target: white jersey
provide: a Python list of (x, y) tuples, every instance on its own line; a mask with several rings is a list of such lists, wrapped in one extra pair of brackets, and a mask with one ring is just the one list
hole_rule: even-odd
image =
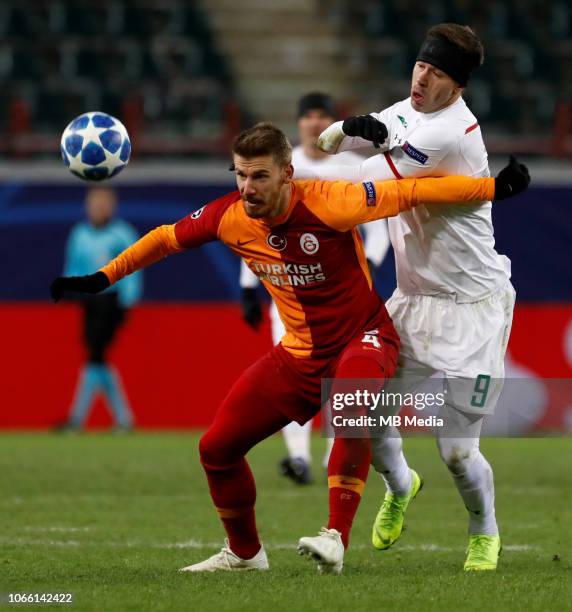
[(342, 152), (335, 155), (328, 155), (318, 158), (311, 158), (304, 152), (303, 147), (299, 145), (292, 149), (292, 164), (294, 168), (294, 178), (300, 178), (302, 173), (317, 171), (322, 167), (334, 164), (348, 165), (353, 166), (361, 164), (365, 159), (356, 153), (349, 151)]
[[(389, 232), (395, 254), (398, 290), (404, 295), (449, 295), (460, 303), (478, 301), (491, 295), (504, 286), (510, 277), (510, 259), (495, 252), (490, 201), (475, 205), (461, 204), (456, 206), (420, 205), (389, 220)], [(414, 110), (408, 98), (380, 112), (371, 114), (387, 125), (389, 135), (381, 149), (381, 153), (366, 160), (352, 171), (340, 166), (319, 172), (317, 176), (322, 179), (379, 180), (407, 177), (462, 175), (477, 177), (489, 176), (488, 159), (478, 122), (462, 98), (442, 110), (432, 113), (421, 113)], [(320, 144), (330, 151), (340, 151), (372, 145), (366, 140), (343, 136), (340, 122), (336, 122), (320, 136)]]

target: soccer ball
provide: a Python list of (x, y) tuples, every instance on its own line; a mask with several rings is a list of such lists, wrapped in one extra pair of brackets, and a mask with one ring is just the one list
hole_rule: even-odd
[(82, 179), (90, 181), (99, 181), (113, 177), (123, 170), (129, 161), (131, 150), (130, 140), (126, 128), (119, 120), (103, 112), (88, 112), (77, 117), (67, 126), (62, 135), (61, 142), (61, 153), (64, 163), (72, 173)]

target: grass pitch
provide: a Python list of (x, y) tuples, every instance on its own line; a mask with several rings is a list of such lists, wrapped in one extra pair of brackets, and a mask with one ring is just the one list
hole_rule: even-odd
[(211, 504), (197, 452), (198, 435), (141, 434), (122, 436), (99, 434), (72, 436), (7, 434), (0, 436), (0, 593), (74, 593), (74, 610), (250, 610), (400, 610), (572, 610), (572, 438), (484, 440), (481, 447), (495, 469), (498, 517), (504, 549), (497, 573), (463, 574), (462, 569), (466, 539), (466, 513), (445, 467), (440, 463), (433, 439), (409, 439), (404, 442), (409, 461), (425, 477), (425, 487), (408, 512), (406, 533), (390, 551), (377, 552), (369, 545), (370, 525), (382, 494), (382, 485), (372, 471), (356, 521), (342, 576), (319, 576), (313, 563), (295, 554), (298, 537), (315, 534), (327, 517), (327, 491), (321, 471), (317, 470), (324, 440), (314, 439), (317, 484), (300, 488), (278, 476), (276, 466), (284, 452), (281, 438), (275, 437), (256, 448), (249, 456), (258, 484), (258, 524), (269, 555), (270, 572), (182, 576), (175, 570), (218, 552), (225, 537)]

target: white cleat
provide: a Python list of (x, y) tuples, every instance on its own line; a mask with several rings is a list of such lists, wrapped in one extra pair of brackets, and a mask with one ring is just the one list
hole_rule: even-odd
[(225, 545), (220, 552), (203, 561), (180, 569), (179, 572), (203, 572), (232, 571), (269, 570), (269, 565), (266, 553), (262, 545), (260, 550), (253, 558), (245, 560), (240, 558), (231, 551), (227, 539), (225, 539)]
[(334, 529), (322, 528), (316, 537), (301, 537), (298, 544), (298, 553), (301, 555), (308, 555), (318, 563), (318, 572), (323, 573), (341, 574), (343, 566), (344, 550), (344, 546), (341, 539), (341, 533)]

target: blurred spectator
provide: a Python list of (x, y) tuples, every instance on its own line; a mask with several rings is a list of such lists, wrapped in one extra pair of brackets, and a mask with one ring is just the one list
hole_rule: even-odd
[[(106, 352), (113, 340), (117, 329), (124, 323), (128, 309), (138, 302), (142, 293), (142, 276), (140, 272), (126, 278), (100, 295), (80, 296), (84, 317), (84, 340), (88, 355), (87, 363), (81, 369), (69, 417), (62, 430), (79, 430), (84, 425), (88, 411), (97, 392), (103, 393), (112, 412), (117, 430), (130, 430), (133, 425), (133, 416), (118, 373), (106, 360)], [(130, 224), (116, 217), (116, 195), (110, 188), (97, 187), (89, 190), (86, 199), (86, 219), (73, 227), (67, 240), (64, 276), (80, 276), (92, 273), (113, 258), (138, 239), (138, 234)]]

